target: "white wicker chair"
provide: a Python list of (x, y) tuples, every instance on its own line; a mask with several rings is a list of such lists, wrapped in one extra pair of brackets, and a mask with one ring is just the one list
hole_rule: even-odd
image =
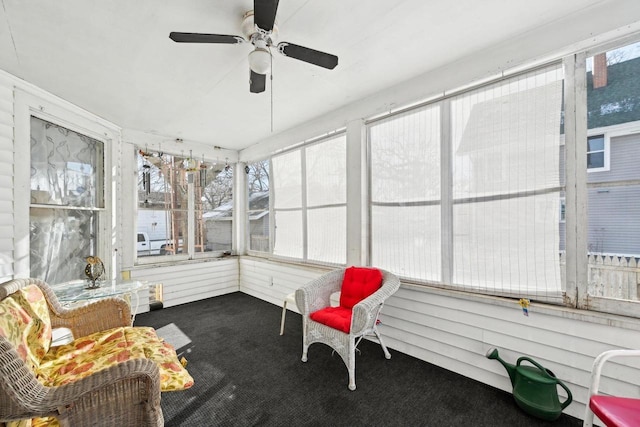
[(296, 291), (296, 302), (303, 319), (303, 348), (302, 361), (306, 363), (308, 348), (312, 343), (323, 343), (334, 349), (341, 357), (347, 367), (349, 376), (349, 390), (355, 390), (355, 351), (360, 340), (366, 336), (372, 336), (378, 340), (387, 359), (392, 357), (383, 342), (377, 328), (378, 315), (386, 299), (397, 291), (400, 285), (399, 279), (395, 275), (380, 269), (383, 278), (381, 287), (372, 294), (355, 305), (352, 310), (351, 326), (348, 334), (310, 319), (310, 314), (330, 306), (330, 298), (332, 294), (341, 290), (345, 269), (339, 269), (326, 274), (302, 287)]

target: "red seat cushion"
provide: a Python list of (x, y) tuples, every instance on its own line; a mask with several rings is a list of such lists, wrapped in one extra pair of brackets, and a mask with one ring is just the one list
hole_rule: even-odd
[(309, 314), (311, 319), (317, 322), (349, 334), (350, 330), (350, 327), (352, 315), (352, 311), (353, 310), (338, 306), (339, 307), (328, 307)]
[(595, 415), (609, 427), (614, 426), (640, 426), (640, 399), (600, 395), (591, 395), (589, 406)]
[(345, 272), (341, 289), (340, 302), (340, 306), (349, 309), (378, 290), (381, 286), (383, 277), (381, 271), (373, 268), (355, 267), (348, 267)]

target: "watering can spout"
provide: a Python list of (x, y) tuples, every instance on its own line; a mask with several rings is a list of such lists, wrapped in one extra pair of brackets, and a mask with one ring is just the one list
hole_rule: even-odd
[(494, 359), (499, 361), (504, 367), (507, 371), (511, 382), (513, 387), (515, 382), (516, 370), (516, 366), (508, 363), (501, 359), (498, 352), (497, 348), (490, 348), (485, 355), (489, 359)]

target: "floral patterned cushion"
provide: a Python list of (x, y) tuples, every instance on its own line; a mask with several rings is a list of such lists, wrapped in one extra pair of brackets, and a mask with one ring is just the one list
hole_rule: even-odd
[(31, 334), (33, 320), (29, 314), (17, 301), (10, 297), (7, 297), (0, 302), (0, 335), (10, 342), (16, 350), (21, 358), (34, 374), (38, 367), (38, 361), (29, 350), (29, 337)]
[(154, 329), (149, 327), (121, 327), (95, 333), (91, 335), (77, 339), (68, 344), (57, 347), (52, 347), (40, 363), (38, 379), (46, 386), (60, 386), (90, 375), (100, 370), (128, 360), (139, 358), (146, 358), (156, 361), (159, 367), (161, 380), (161, 391), (170, 391), (187, 389), (193, 385), (193, 379), (186, 370), (179, 362), (175, 351), (170, 345), (161, 341), (157, 336)]
[(29, 333), (28, 340), (29, 351), (38, 362), (48, 352), (51, 345), (52, 335), (51, 323), (47, 301), (41, 289), (35, 285), (30, 285), (12, 294), (11, 297), (22, 306), (30, 316), (35, 324), (32, 324)]

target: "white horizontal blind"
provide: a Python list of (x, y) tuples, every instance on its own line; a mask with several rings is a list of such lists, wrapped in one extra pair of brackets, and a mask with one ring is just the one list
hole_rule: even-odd
[(453, 285), (499, 294), (527, 297), (558, 297), (561, 290), (559, 258), (560, 166), (560, 128), (563, 74), (561, 66), (557, 65), (518, 76), (456, 97), (451, 100), (453, 196)]
[(440, 132), (440, 107), (436, 105), (421, 108), (371, 124), (368, 129), (371, 158), (371, 265), (386, 269), (406, 278), (434, 281), (441, 281), (441, 245)]

